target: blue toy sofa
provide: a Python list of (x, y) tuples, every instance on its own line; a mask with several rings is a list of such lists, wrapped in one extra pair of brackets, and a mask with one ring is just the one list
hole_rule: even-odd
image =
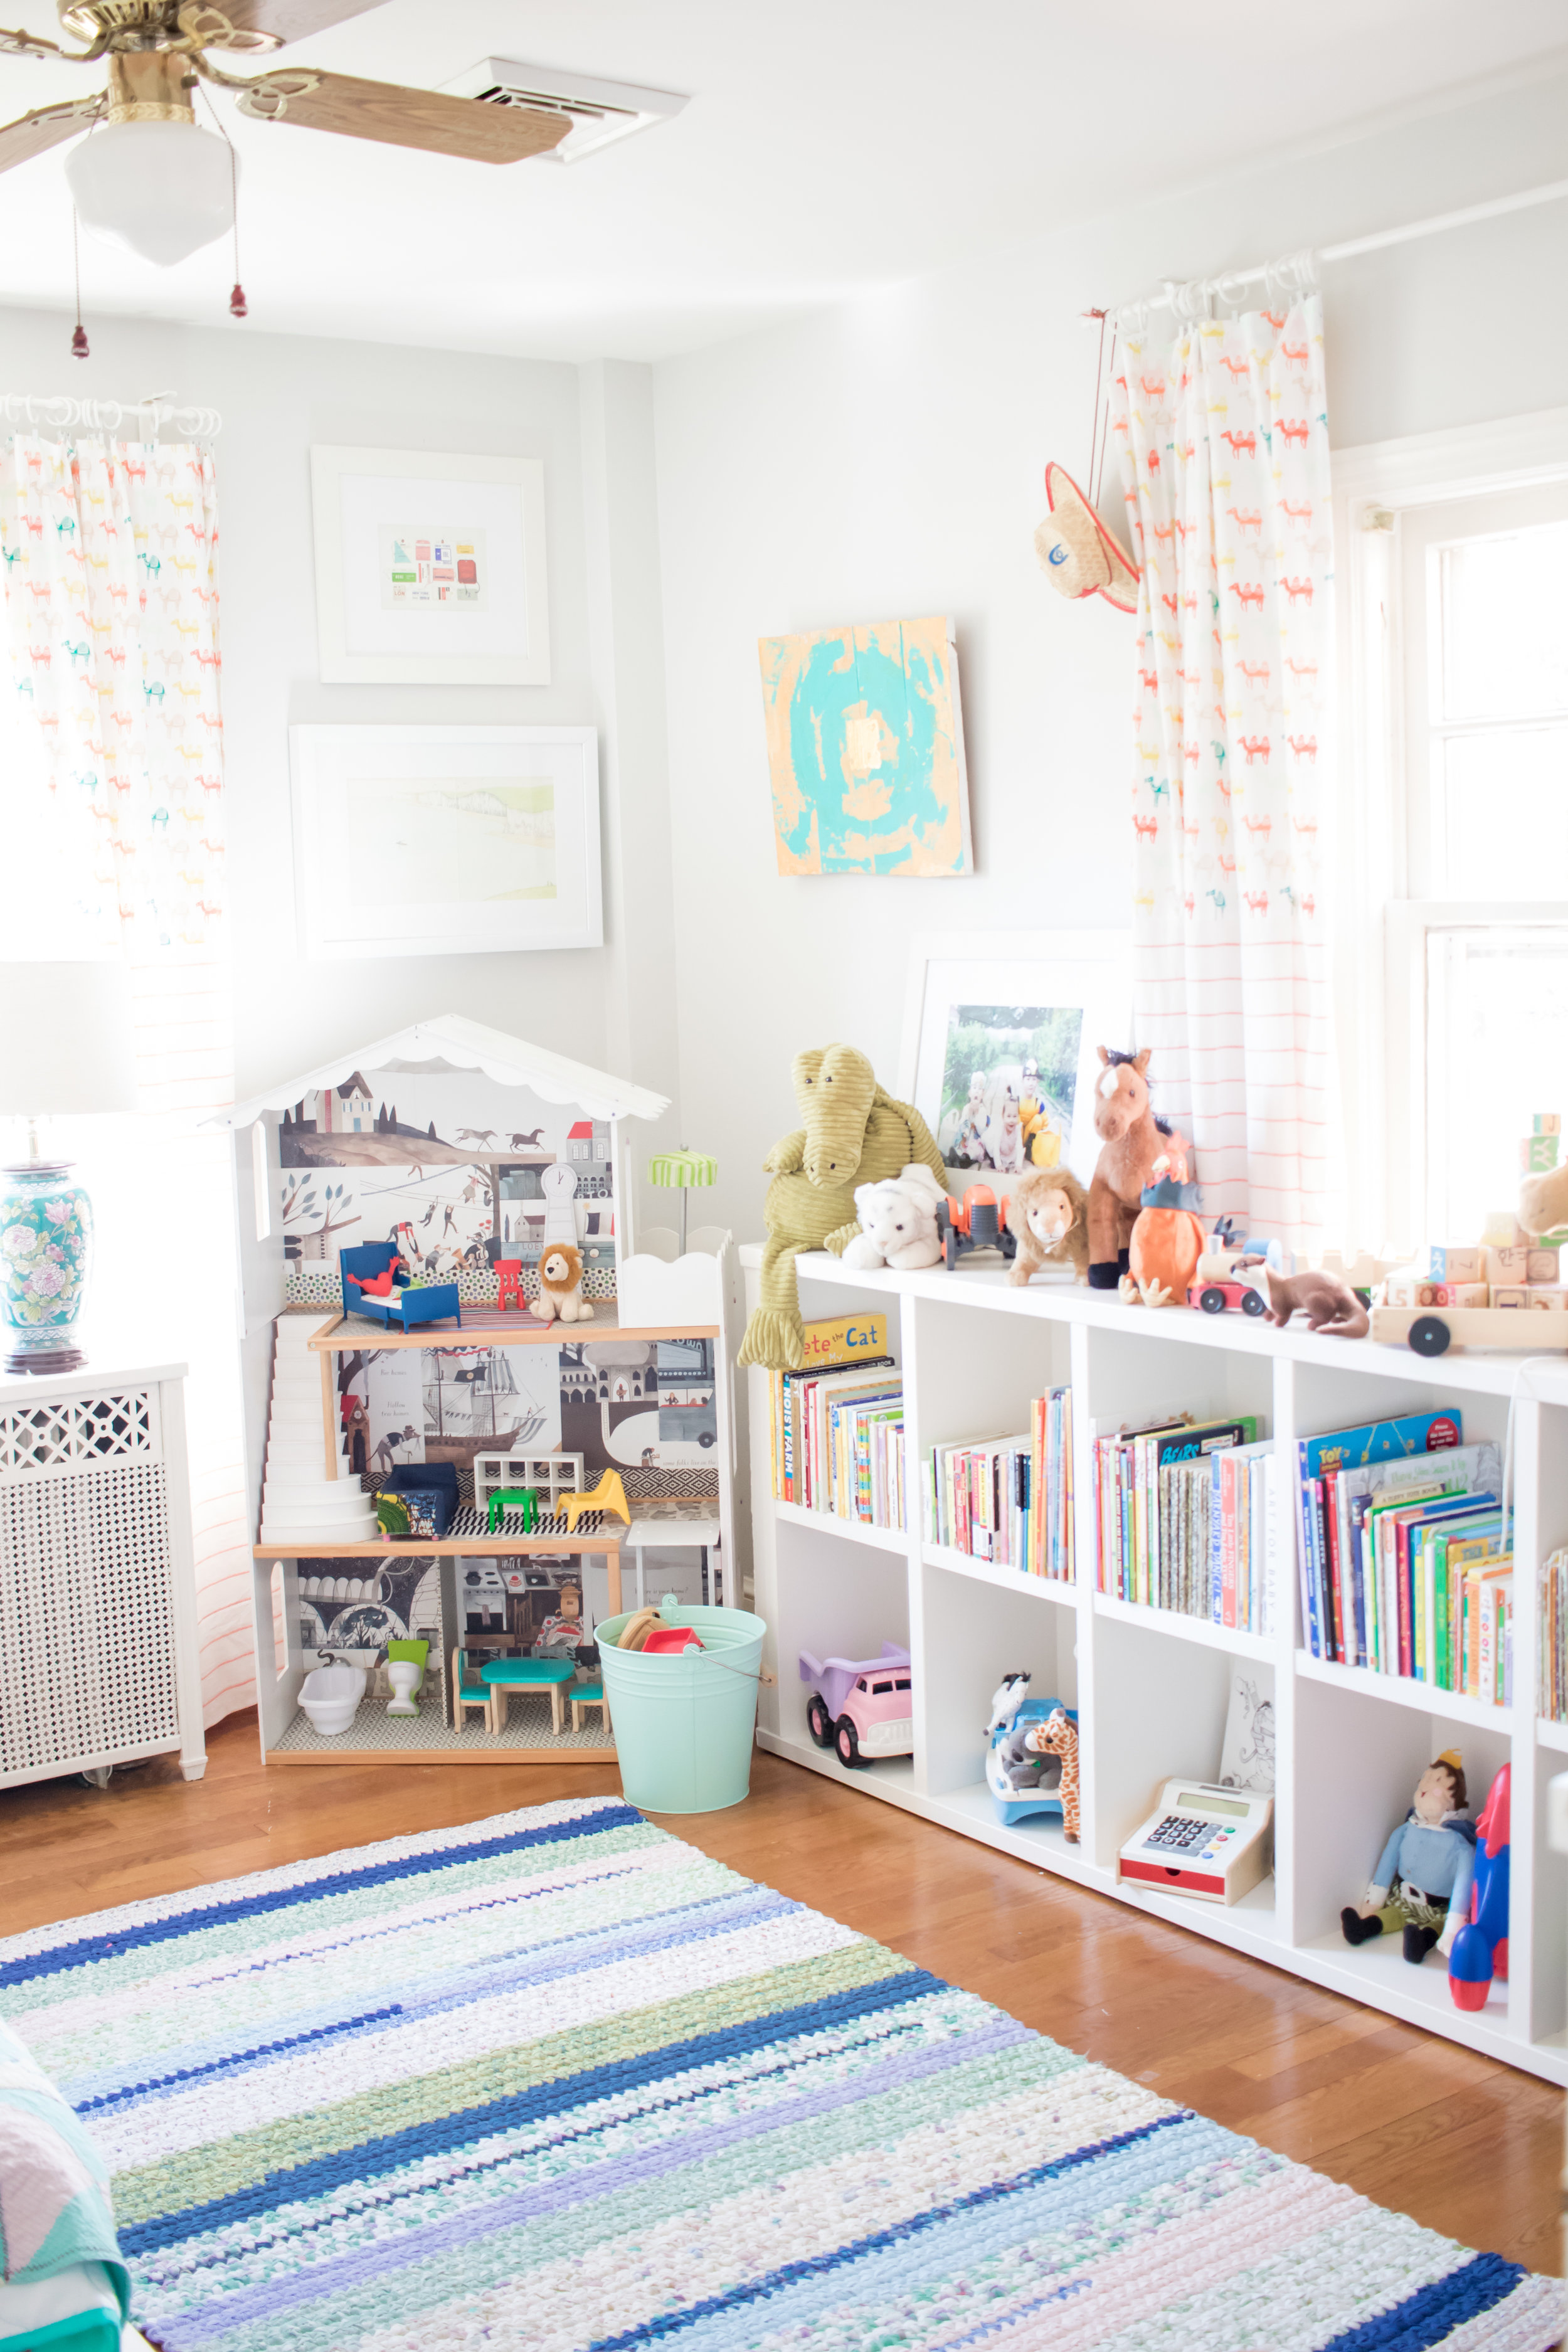
[(404, 1505), (409, 1518), (409, 1534), (438, 1538), (447, 1535), (459, 1504), (457, 1465), (446, 1462), (395, 1465), (378, 1487), (378, 1496), (395, 1496)]
[(461, 1327), (459, 1289), (456, 1284), (436, 1285), (410, 1289), (405, 1265), (400, 1265), (395, 1277), (394, 1292), (388, 1298), (364, 1295), (361, 1282), (379, 1276), (400, 1257), (395, 1244), (389, 1241), (339, 1250), (344, 1313), (356, 1313), (388, 1328), (408, 1328), (453, 1317)]

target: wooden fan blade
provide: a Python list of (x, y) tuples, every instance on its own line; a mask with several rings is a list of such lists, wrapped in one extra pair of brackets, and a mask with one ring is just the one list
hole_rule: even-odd
[(249, 81), (237, 100), (240, 110), (249, 116), (490, 163), (509, 163), (553, 149), (572, 128), (569, 117), (304, 68), (282, 68)]
[[(221, 15), (237, 32), (270, 35), (281, 44), (298, 40), (384, 5), (384, 0), (213, 0), (212, 7), (202, 9), (202, 17)], [(220, 38), (208, 40), (207, 46), (222, 48)]]
[(103, 108), (102, 92), (82, 100), (58, 103), (32, 111), (0, 129), (0, 173), (8, 170), (85, 131)]

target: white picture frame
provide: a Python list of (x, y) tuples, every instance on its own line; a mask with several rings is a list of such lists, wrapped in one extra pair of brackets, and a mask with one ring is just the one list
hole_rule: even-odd
[(310, 447), (320, 677), (326, 683), (546, 686), (551, 677), (542, 462), (537, 459), (321, 445)]
[(326, 961), (598, 947), (603, 941), (596, 732), (584, 726), (302, 726), (289, 729), (297, 917), (300, 949), (310, 959)]
[(899, 1070), (899, 1094), (921, 1110), (950, 1166), (950, 1185), (961, 1193), (968, 1182), (982, 1182), (1005, 1195), (1020, 1172), (975, 1164), (967, 1170), (951, 1159), (944, 1137), (944, 1074), (953, 1013), (959, 1007), (1068, 1008), (1081, 1014), (1071, 1060), (1071, 1103), (1062, 1102), (1063, 1160), (1087, 1186), (1100, 1148), (1092, 1128), (1093, 1087), (1099, 1072), (1098, 1045), (1126, 1049), (1131, 1042), (1131, 934), (1127, 930), (920, 934), (911, 944)]

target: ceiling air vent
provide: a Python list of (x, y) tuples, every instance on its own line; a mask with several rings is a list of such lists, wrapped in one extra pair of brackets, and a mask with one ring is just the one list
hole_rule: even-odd
[(445, 91), (500, 106), (514, 106), (568, 117), (573, 128), (545, 160), (572, 163), (678, 114), (688, 102), (687, 96), (605, 80), (555, 68), (544, 68), (491, 57), (443, 85)]

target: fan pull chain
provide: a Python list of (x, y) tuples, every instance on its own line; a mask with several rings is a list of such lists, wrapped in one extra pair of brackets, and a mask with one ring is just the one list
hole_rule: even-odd
[(230, 140), (231, 176), (233, 223), (234, 277), (228, 306), (231, 316), (242, 320), (248, 316), (247, 304), (240, 276), (237, 207), (237, 167), (236, 152)]
[(234, 283), (231, 288), (228, 308), (231, 316), (241, 320), (248, 316), (247, 299), (241, 281), (239, 262), (237, 152), (225, 124), (204, 85), (201, 93), (218, 131), (229, 147), (231, 169), (231, 208), (233, 226)]
[(90, 356), (89, 340), (81, 317), (79, 224), (74, 205), (72, 211), (73, 248), (76, 307), (76, 321), (71, 341), (71, 352), (74, 357), (84, 359)]

